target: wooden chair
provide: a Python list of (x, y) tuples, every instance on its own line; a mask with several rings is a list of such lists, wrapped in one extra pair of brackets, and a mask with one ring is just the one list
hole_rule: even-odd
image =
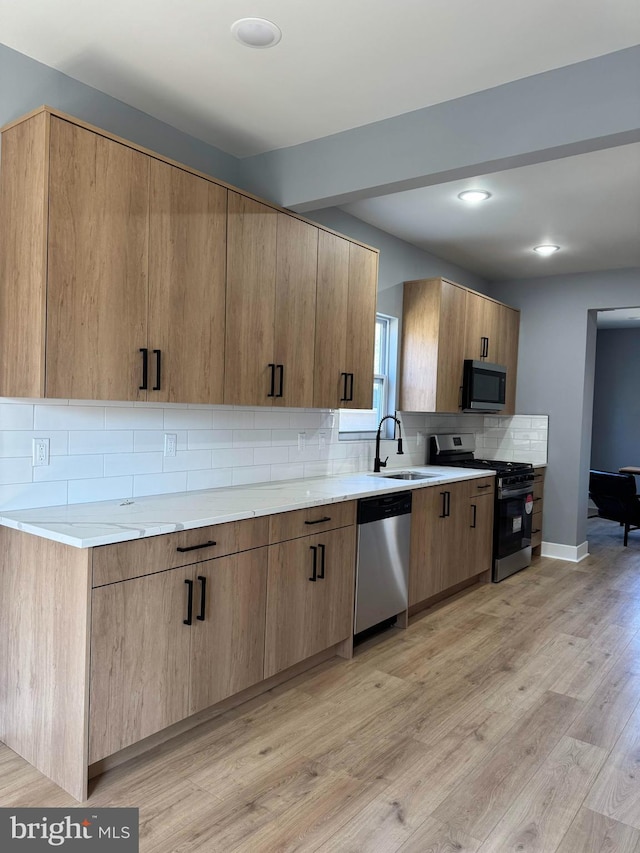
[(619, 473), (590, 470), (589, 496), (598, 509), (599, 517), (619, 522), (624, 528), (623, 545), (628, 546), (628, 532), (640, 529), (640, 497), (637, 493), (635, 479), (632, 473)]

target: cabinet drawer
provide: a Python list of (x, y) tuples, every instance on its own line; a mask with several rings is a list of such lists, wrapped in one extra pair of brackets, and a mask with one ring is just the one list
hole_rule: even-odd
[(544, 479), (540, 480), (534, 480), (533, 487), (533, 492), (534, 500), (539, 501), (537, 500), (542, 500), (544, 489)]
[(489, 494), (494, 494), (495, 490), (495, 476), (489, 476), (481, 478), (475, 479), (468, 482), (468, 494), (471, 496)]
[(348, 526), (355, 523), (355, 501), (347, 501), (278, 514), (270, 516), (269, 537), (271, 544), (321, 532), (325, 530)]
[(93, 548), (93, 588), (109, 584), (259, 547), (268, 544), (268, 516), (209, 526), (152, 537)]

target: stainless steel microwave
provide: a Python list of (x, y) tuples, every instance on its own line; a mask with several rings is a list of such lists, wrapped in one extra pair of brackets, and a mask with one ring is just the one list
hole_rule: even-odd
[(506, 366), (476, 360), (466, 359), (464, 363), (463, 382), (462, 409), (466, 411), (477, 412), (499, 412), (503, 410), (505, 405), (506, 383)]

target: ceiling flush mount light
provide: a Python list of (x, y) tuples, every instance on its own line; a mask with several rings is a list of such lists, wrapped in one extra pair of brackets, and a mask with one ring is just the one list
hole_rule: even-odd
[(487, 200), (491, 197), (491, 193), (484, 190), (470, 189), (457, 194), (459, 199), (468, 203), (476, 203)]
[(236, 40), (242, 44), (249, 47), (261, 49), (273, 47), (281, 40), (282, 34), (278, 26), (269, 20), (255, 17), (250, 17), (237, 20), (232, 24), (231, 31)]
[(561, 248), (557, 245), (548, 244), (545, 244), (534, 247), (533, 251), (540, 255), (545, 257), (549, 256), (553, 254)]

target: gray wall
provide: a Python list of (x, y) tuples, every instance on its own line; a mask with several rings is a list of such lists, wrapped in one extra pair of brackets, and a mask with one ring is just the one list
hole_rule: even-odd
[(516, 410), (519, 414), (536, 413), (549, 414), (549, 455), (544, 508), (544, 537), (546, 541), (573, 546), (581, 545), (586, 539), (587, 486), (590, 457), (596, 331), (594, 309), (640, 306), (640, 269), (633, 269), (492, 283), (489, 293), (496, 298), (521, 309), (521, 319)]
[(240, 160), (186, 134), (126, 104), (26, 56), (0, 44), (0, 127), (45, 104), (201, 171), (237, 186), (240, 179)]
[(600, 329), (597, 334), (591, 458), (591, 467), (603, 470), (616, 471), (621, 467), (628, 465), (640, 466), (640, 328), (634, 329)]

